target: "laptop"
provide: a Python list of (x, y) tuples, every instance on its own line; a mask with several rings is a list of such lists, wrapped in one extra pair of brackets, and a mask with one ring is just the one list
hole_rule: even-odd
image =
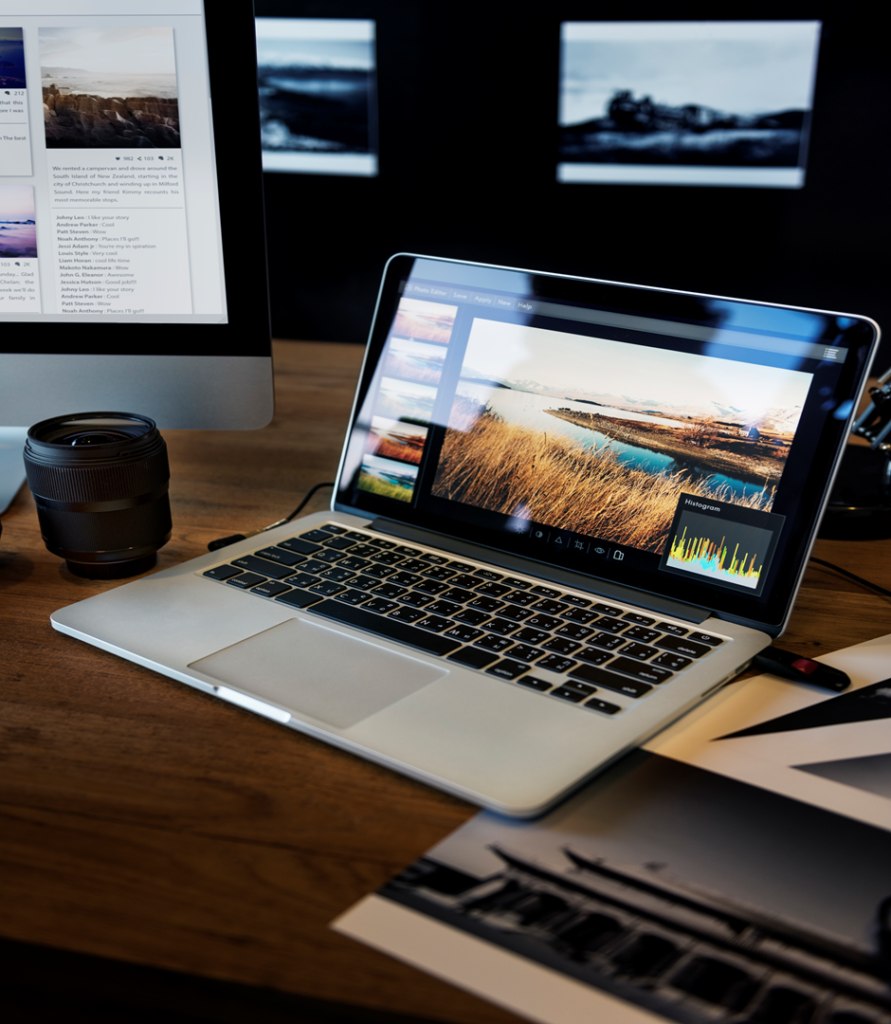
[(505, 815), (537, 816), (598, 771), (672, 722), (733, 677), (785, 629), (878, 340), (877, 324), (861, 317), (400, 253), (387, 262), (330, 509), (63, 608), (51, 617), (54, 628), (222, 699)]

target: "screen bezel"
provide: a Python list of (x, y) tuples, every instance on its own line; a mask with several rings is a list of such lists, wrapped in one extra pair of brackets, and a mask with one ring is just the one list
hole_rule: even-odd
[[(775, 628), (782, 627), (794, 596), (851, 426), (856, 401), (861, 394), (878, 342), (878, 326), (868, 318), (591, 279), (585, 279), (400, 253), (389, 260), (380, 290), (366, 358), (340, 466), (334, 509), (381, 518), (553, 567), (707, 609), (735, 620)], [(666, 573), (634, 569), (626, 563), (587, 563), (582, 568), (550, 554), (544, 558), (527, 540), (474, 523), (421, 511), (412, 505), (360, 492), (347, 477), (347, 457), (354, 431), (362, 429), (357, 422), (389, 335), (392, 318), (401, 294), (400, 283), (408, 278), (417, 261), (429, 260), (440, 267), (467, 268), (459, 273), (479, 275), (479, 287), (492, 289), (492, 281), (505, 274), (504, 282), (526, 280), (530, 297), (577, 302), (700, 327), (709, 325), (707, 305), (731, 306), (737, 325), (764, 323), (765, 316), (793, 319), (805, 314), (812, 327), (825, 326), (827, 345), (838, 335), (840, 322), (847, 322), (844, 333), (849, 351), (837, 374), (835, 404), (847, 403), (844, 417), (822, 416), (817, 437), (812, 437), (811, 468), (797, 493), (798, 507), (770, 572), (771, 583), (758, 597)], [(811, 397), (805, 410), (815, 408)], [(455, 285), (461, 278), (450, 278)]]
[[(188, 356), (271, 357), (271, 341), (258, 99), (255, 89), (241, 92), (238, 104), (238, 137), (256, 140), (253, 145), (233, 144), (231, 102), (225, 102), (232, 89), (232, 39), (239, 39), (239, 74), (248, 82), (256, 82), (256, 56), (253, 3), (247, 2), (227, 7), (205, 1), (204, 8), (214, 152), (218, 188), (223, 267), (227, 312), (225, 322), (149, 322), (116, 318), (104, 321), (42, 319), (6, 321), (0, 313), (0, 325), (7, 323), (7, 330), (0, 330), (0, 352), (33, 355), (75, 354), (79, 356)], [(121, 331), (126, 331), (126, 353), (122, 352)]]

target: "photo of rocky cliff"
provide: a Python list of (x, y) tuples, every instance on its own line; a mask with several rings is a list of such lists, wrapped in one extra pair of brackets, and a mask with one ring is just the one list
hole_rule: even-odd
[(40, 28), (40, 46), (46, 141), (48, 149), (136, 148), (159, 149), (180, 148), (179, 120), (173, 30), (165, 27), (100, 29)]

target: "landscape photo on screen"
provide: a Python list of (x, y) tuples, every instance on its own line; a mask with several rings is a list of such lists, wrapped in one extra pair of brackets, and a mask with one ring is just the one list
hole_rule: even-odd
[(407, 502), (411, 501), (416, 483), (418, 470), (417, 466), (367, 453), (363, 458), (356, 486), (361, 490), (387, 498)]
[(476, 318), (472, 326), (432, 488), (434, 496), (657, 554), (663, 551), (681, 493), (770, 512), (813, 375), (807, 373)]
[(558, 179), (566, 181), (612, 181), (802, 187), (804, 180), (808, 121), (812, 105), (820, 22), (751, 22), (564, 22), (561, 28)]
[(35, 211), (33, 186), (18, 184), (0, 185), (0, 258), (33, 258), (37, 257)]
[(0, 27), (0, 89), (26, 89), (26, 79), (24, 58), (23, 29), (16, 27)]
[(372, 454), (386, 458), (409, 462), (416, 466), (420, 464), (421, 457), (429, 429), (424, 425), (406, 419), (398, 421), (379, 416), (373, 416), (367, 439), (367, 450)]
[(385, 374), (432, 385), (439, 385), (447, 349), (441, 345), (436, 345), (418, 341), (413, 338), (402, 338), (394, 336), (389, 339), (383, 370)]
[(261, 136), (265, 170), (289, 172), (341, 173), (370, 176), (377, 174), (375, 119), (375, 22), (365, 19), (257, 18), (258, 83), (261, 121)]
[(180, 131), (173, 29), (167, 26), (94, 28), (40, 27), (39, 36), (46, 142), (48, 149), (145, 148), (180, 149)]
[(457, 311), (457, 306), (406, 297), (400, 300), (392, 329), (394, 334), (404, 337), (444, 344), (449, 342)]

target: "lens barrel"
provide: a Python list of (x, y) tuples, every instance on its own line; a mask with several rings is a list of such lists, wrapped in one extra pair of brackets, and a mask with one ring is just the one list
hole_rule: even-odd
[(156, 551), (170, 539), (172, 526), (169, 498), (169, 468), (166, 445), (154, 422), (149, 417), (119, 412), (94, 412), (51, 418), (30, 428), (23, 453), (28, 483), (36, 503), (41, 532), (48, 550), (65, 559), (72, 573), (93, 579), (111, 579), (133, 575), (150, 568), (156, 563)]

